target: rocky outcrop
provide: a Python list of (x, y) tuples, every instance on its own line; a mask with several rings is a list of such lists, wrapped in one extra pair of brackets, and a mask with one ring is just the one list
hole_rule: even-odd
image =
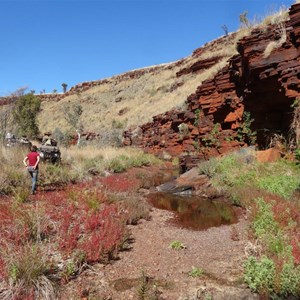
[(180, 71), (175, 74), (177, 75), (175, 76), (180, 77), (187, 74), (194, 73), (207, 69), (211, 67), (220, 61), (223, 57), (221, 56), (214, 56), (209, 58), (201, 60), (200, 60), (196, 62), (189, 67), (181, 69)]
[[(200, 160), (227, 152), (251, 144), (255, 137), (257, 145), (261, 148), (266, 148), (275, 134), (279, 134), (287, 137), (293, 117), (293, 110), (292, 106), (300, 91), (300, 4), (296, 4), (291, 7), (289, 13), (290, 17), (288, 22), (260, 28), (255, 28), (250, 35), (241, 39), (238, 43), (238, 54), (231, 58), (228, 65), (217, 73), (214, 78), (203, 82), (194, 93), (187, 98), (186, 103), (187, 110), (182, 111), (176, 109), (154, 117), (152, 122), (143, 125), (136, 129), (130, 129), (124, 133), (124, 144), (137, 146), (156, 154), (167, 153), (171, 155), (184, 157), (181, 164), (184, 169), (189, 169)], [(211, 62), (202, 60), (194, 64), (190, 70), (184, 69), (181, 73), (201, 70), (201, 63), (205, 65)]]
[[(200, 175), (197, 167), (192, 169), (186, 172), (174, 180), (160, 185), (156, 187), (156, 190), (160, 192), (179, 194), (186, 195), (200, 195), (203, 197), (210, 197), (207, 195), (212, 193), (208, 192), (211, 186), (209, 179), (206, 175)], [(218, 193), (214, 190), (214, 196)]]

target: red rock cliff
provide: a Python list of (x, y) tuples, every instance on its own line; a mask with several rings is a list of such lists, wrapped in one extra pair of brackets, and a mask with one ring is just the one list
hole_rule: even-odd
[[(252, 31), (251, 35), (241, 39), (238, 44), (238, 50), (239, 54), (231, 58), (227, 67), (223, 68), (213, 79), (203, 82), (191, 96), (186, 100), (187, 110), (183, 111), (173, 110), (154, 117), (153, 122), (145, 124), (138, 128), (126, 131), (124, 135), (124, 144), (137, 146), (156, 154), (168, 153), (173, 156), (182, 156), (186, 154), (184, 163), (188, 169), (200, 159), (221, 154), (250, 144), (253, 137), (252, 133), (256, 132), (256, 143), (261, 148), (267, 147), (273, 134), (281, 134), (287, 138), (292, 119), (293, 111), (291, 106), (299, 95), (300, 89), (300, 4), (294, 4), (289, 11), (289, 20), (283, 24), (271, 25), (263, 29), (257, 28)], [(211, 61), (203, 61), (196, 64), (197, 68), (201, 68), (201, 63), (206, 64)], [(188, 69), (181, 72), (189, 72)]]

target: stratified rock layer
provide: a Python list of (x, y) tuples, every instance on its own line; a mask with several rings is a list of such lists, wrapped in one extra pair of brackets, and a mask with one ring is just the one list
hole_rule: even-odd
[[(250, 35), (241, 39), (238, 43), (238, 54), (231, 58), (228, 66), (219, 71), (214, 78), (203, 82), (192, 95), (188, 97), (186, 102), (187, 110), (183, 111), (175, 109), (154, 117), (152, 122), (124, 132), (124, 144), (137, 146), (156, 154), (167, 154), (184, 157), (182, 164), (184, 169), (189, 169), (196, 164), (199, 160), (218, 155), (250, 144), (255, 133), (257, 145), (261, 148), (266, 148), (275, 134), (279, 134), (287, 137), (293, 117), (293, 104), (299, 95), (300, 87), (300, 54), (300, 4), (295, 4), (290, 8), (289, 13), (290, 18), (287, 22), (262, 28), (255, 28)], [(177, 76), (200, 69), (212, 63), (210, 60), (203, 60), (192, 65), (190, 69), (183, 69)]]

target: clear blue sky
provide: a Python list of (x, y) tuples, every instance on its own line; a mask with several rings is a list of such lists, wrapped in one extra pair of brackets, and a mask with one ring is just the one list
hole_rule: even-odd
[(197, 48), (210, 41), (224, 34), (221, 27), (225, 24), (230, 32), (236, 30), (239, 26), (239, 15), (248, 10), (248, 18), (252, 19), (256, 16), (264, 16), (276, 11), (282, 5), (289, 7), (295, 0), (93, 0), (0, 0), (0, 96), (5, 96), (21, 87), (27, 86), (29, 90), (52, 92), (55, 89), (62, 91), (61, 83), (67, 83), (69, 88), (81, 82), (106, 78), (134, 69), (174, 61), (189, 55)]

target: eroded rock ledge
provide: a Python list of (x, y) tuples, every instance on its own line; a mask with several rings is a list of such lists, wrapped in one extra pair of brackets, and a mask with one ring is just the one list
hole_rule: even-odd
[[(228, 65), (217, 73), (213, 79), (205, 81), (186, 100), (187, 110), (174, 109), (163, 114), (153, 117), (153, 121), (138, 128), (128, 130), (124, 134), (124, 144), (138, 146), (151, 153), (160, 154), (168, 153), (173, 156), (184, 156), (183, 163), (184, 168), (189, 169), (201, 159), (222, 154), (240, 147), (246, 146), (250, 143), (251, 136), (249, 132), (256, 131), (257, 143), (260, 148), (266, 148), (274, 134), (288, 135), (293, 116), (292, 104), (299, 95), (300, 87), (300, 47), (300, 4), (294, 4), (289, 11), (289, 20), (283, 24), (270, 25), (266, 28), (257, 28), (252, 31), (251, 35), (243, 38), (238, 43), (238, 54), (231, 58)], [(201, 63), (206, 64), (211, 61), (199, 61), (193, 68), (201, 69)], [(255, 119), (251, 124), (249, 127), (249, 119)], [(182, 72), (191, 72), (194, 70), (184, 70)]]

